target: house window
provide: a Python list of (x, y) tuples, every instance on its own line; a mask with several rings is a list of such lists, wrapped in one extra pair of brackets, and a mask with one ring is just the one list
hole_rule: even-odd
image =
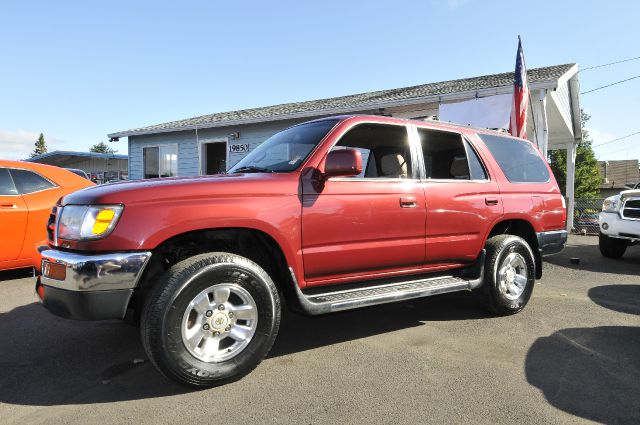
[(166, 145), (148, 147), (144, 147), (143, 150), (144, 174), (144, 178), (172, 177), (177, 176), (177, 153), (178, 149), (176, 144)]

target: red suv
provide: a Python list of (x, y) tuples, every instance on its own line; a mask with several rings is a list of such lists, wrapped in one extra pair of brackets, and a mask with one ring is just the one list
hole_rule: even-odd
[(456, 291), (478, 291), (495, 314), (504, 315), (520, 312), (530, 299), (535, 280), (542, 277), (542, 255), (560, 252), (566, 241), (564, 200), (548, 166), (532, 143), (494, 132), (434, 122), (413, 121), (377, 116), (342, 116), (320, 119), (291, 127), (269, 138), (225, 174), (192, 178), (171, 178), (125, 182), (86, 189), (64, 197), (50, 216), (48, 247), (42, 247), (42, 273), (35, 287), (45, 307), (59, 316), (90, 320), (125, 318), (140, 324), (143, 343), (149, 357), (163, 374), (186, 385), (205, 387), (233, 381), (254, 369), (269, 351), (278, 333), (282, 306), (314, 315)]

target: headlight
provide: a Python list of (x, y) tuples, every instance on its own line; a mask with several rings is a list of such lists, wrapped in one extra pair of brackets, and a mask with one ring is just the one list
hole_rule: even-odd
[(607, 212), (618, 212), (620, 208), (620, 200), (619, 196), (611, 196), (613, 197), (606, 198), (603, 203), (602, 210), (602, 211)]
[(98, 205), (94, 206), (74, 205), (63, 206), (58, 226), (58, 237), (62, 239), (74, 240), (87, 239), (98, 239), (107, 236), (114, 228), (124, 207), (120, 205)]

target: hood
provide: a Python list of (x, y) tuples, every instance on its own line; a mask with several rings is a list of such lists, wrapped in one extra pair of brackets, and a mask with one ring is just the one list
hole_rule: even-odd
[[(247, 173), (245, 174), (224, 174), (208, 176), (182, 177), (127, 181), (94, 186), (78, 191), (66, 196), (62, 200), (62, 205), (74, 204), (78, 205), (97, 204), (126, 204), (146, 202), (160, 203), (164, 201), (169, 201), (208, 198), (215, 196), (261, 195), (270, 194), (289, 194), (289, 192), (297, 193), (297, 179), (293, 173)], [(292, 189), (290, 182), (296, 182)]]
[(621, 192), (620, 195), (621, 198), (640, 197), (640, 189), (633, 189), (631, 190), (626, 190)]

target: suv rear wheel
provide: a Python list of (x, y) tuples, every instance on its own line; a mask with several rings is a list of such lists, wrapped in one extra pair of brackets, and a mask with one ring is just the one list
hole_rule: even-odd
[(620, 258), (625, 252), (628, 245), (628, 241), (624, 240), (610, 237), (604, 234), (600, 233), (599, 236), (599, 248), (601, 253), (604, 257), (611, 258)]
[(249, 259), (229, 253), (209, 253), (195, 256), (174, 265), (157, 285), (146, 301), (141, 320), (141, 334), (145, 350), (154, 365), (166, 376), (183, 384), (196, 387), (210, 387), (237, 380), (255, 368), (268, 353), (274, 343), (280, 324), (280, 301), (276, 287), (265, 271)]
[(487, 256), (485, 266), (485, 276), (482, 289), (485, 301), (491, 310), (500, 315), (508, 315), (517, 313), (525, 307), (531, 296), (535, 281), (535, 263), (531, 249), (525, 240), (517, 236), (511, 235), (498, 235), (489, 239), (486, 244)]

